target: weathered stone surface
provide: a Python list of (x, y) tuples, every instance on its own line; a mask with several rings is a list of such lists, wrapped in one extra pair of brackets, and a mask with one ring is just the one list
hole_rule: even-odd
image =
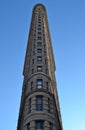
[[(54, 74), (55, 72), (55, 66), (52, 48), (49, 31), (47, 18), (46, 11), (45, 7), (43, 5), (39, 4), (34, 7), (33, 12), (31, 24), (28, 41), (24, 67), (23, 74), (24, 76), (24, 80), (23, 84), (21, 101), (20, 108), (18, 123), (17, 130), (37, 130), (37, 123), (41, 123), (42, 127), (43, 128), (39, 130), (62, 130), (62, 125), (60, 111), (58, 99), (58, 94), (56, 88), (56, 82)], [(37, 110), (38, 105), (37, 100), (38, 96), (39, 98), (40, 96), (39, 103), (41, 102), (42, 110)]]

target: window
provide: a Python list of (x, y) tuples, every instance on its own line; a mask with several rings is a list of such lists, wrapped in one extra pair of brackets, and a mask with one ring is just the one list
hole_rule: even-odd
[(42, 96), (37, 96), (37, 104), (36, 102), (37, 111), (42, 111), (42, 105), (43, 107), (42, 102)]
[(35, 55), (35, 51), (33, 51), (33, 55)]
[(38, 28), (39, 32), (41, 29), (39, 26)]
[(41, 22), (41, 18), (38, 18), (38, 21)]
[(43, 83), (42, 79), (37, 79), (37, 88), (41, 89), (43, 85)]
[(46, 82), (46, 85), (48, 91), (48, 82)]
[(33, 44), (33, 45), (35, 49), (35, 44)]
[(39, 35), (41, 35), (41, 32), (38, 32)]
[(44, 45), (44, 49), (46, 47), (45, 43)]
[(50, 130), (53, 130), (53, 126), (51, 122), (50, 125)]
[(50, 112), (50, 98), (48, 98), (48, 112)]
[(32, 59), (32, 64), (34, 64), (34, 59)]
[(37, 46), (42, 46), (42, 42), (37, 42)]
[(40, 56), (37, 57), (37, 62), (40, 62), (38, 63), (42, 62), (42, 57)]
[(42, 53), (42, 49), (37, 49), (37, 53), (40, 54)]
[(38, 37), (38, 40), (41, 40), (41, 37)]
[(33, 88), (33, 82), (31, 82), (31, 91)]
[(34, 73), (34, 69), (32, 69), (32, 75)]
[(46, 51), (44, 51), (44, 54), (46, 54)]
[(27, 130), (30, 130), (30, 123), (28, 123), (27, 126)]
[(37, 66), (37, 72), (42, 72), (42, 66)]
[(38, 23), (41, 24), (41, 20), (39, 20)]
[(43, 130), (42, 121), (37, 121), (36, 124), (36, 130)]
[(31, 111), (31, 97), (28, 101), (28, 105), (29, 109), (28, 107), (28, 113), (32, 112)]
[(45, 59), (45, 65), (47, 63), (47, 59)]

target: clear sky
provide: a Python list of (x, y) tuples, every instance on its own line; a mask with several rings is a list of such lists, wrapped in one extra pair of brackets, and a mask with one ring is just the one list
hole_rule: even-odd
[(52, 43), (53, 47), (56, 66), (56, 76), (58, 91), (59, 99), (60, 103), (63, 126), (64, 130), (85, 130), (85, 0), (0, 0), (0, 130), (16, 130), (19, 110), (20, 104), (21, 92), (23, 80), (23, 76), (22, 74), (23, 68), (26, 49), (30, 23), (32, 13), (32, 9), (36, 3), (43, 3), (45, 6), (47, 11), (50, 30)]

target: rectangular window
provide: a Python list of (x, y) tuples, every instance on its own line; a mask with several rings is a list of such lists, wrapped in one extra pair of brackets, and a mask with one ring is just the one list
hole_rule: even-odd
[(41, 37), (36, 38), (39, 40), (41, 40)]
[(37, 49), (37, 53), (40, 54), (42, 53), (42, 49)]
[(34, 73), (34, 69), (32, 69), (32, 75)]
[(33, 82), (31, 82), (31, 91), (33, 88)]
[(38, 23), (41, 24), (41, 20), (39, 21), (38, 19)]
[(46, 85), (48, 91), (48, 82), (46, 82)]
[(37, 72), (42, 72), (42, 66), (37, 66)]
[(53, 126), (51, 122), (50, 125), (50, 130), (53, 130)]
[(37, 79), (37, 88), (40, 89), (43, 87), (43, 80), (41, 79)]
[(41, 29), (39, 26), (38, 28), (39, 32)]
[(27, 126), (27, 130), (30, 130), (30, 123), (28, 123)]
[(50, 99), (48, 97), (48, 112), (50, 112)]
[(43, 130), (42, 121), (36, 121), (36, 130)]
[(32, 59), (32, 64), (34, 64), (34, 59)]
[(41, 18), (38, 18), (38, 21), (41, 21)]
[(28, 113), (32, 112), (31, 111), (31, 97), (28, 101), (28, 105), (29, 109), (28, 107)]
[(42, 102), (42, 96), (37, 96), (37, 104), (36, 102), (37, 107), (37, 111), (42, 111), (42, 105), (43, 107)]
[(38, 24), (38, 27), (41, 27), (41, 24)]
[(35, 51), (33, 51), (33, 55), (35, 55)]
[(47, 64), (47, 59), (45, 59), (45, 64)]
[(42, 42), (37, 42), (37, 46), (42, 46)]
[(41, 32), (38, 32), (39, 35), (41, 35)]
[(40, 56), (37, 57), (37, 62), (40, 63), (42, 62), (42, 57)]

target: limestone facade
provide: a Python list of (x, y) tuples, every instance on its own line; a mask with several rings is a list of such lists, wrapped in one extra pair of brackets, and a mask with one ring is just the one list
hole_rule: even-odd
[(38, 4), (34, 7), (33, 11), (30, 29), (27, 45), (26, 55), (25, 60), (23, 73), (24, 77), (22, 92), (20, 108), (18, 121), (17, 130), (62, 130), (62, 124), (59, 105), (57, 89), (55, 77), (55, 66), (53, 54), (52, 47), (49, 30), (47, 17), (46, 12), (46, 10), (44, 6), (40, 4)]

